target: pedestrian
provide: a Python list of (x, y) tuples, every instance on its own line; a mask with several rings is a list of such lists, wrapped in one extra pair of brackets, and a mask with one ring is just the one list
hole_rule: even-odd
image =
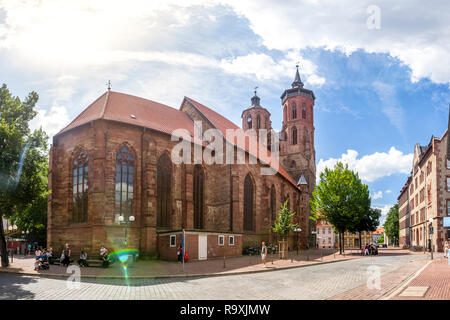
[(267, 252), (267, 248), (264, 241), (262, 241), (261, 256), (262, 261), (264, 265), (265, 268), (266, 266), (266, 260)]
[(180, 262), (182, 262), (183, 250), (181, 243), (177, 251), (177, 258), (178, 262), (182, 263)]
[(448, 257), (449, 253), (449, 244), (447, 240), (444, 242), (444, 257)]
[(64, 257), (61, 263), (64, 266), (68, 267), (70, 263), (70, 260), (71, 250), (68, 243), (66, 243), (63, 252)]
[(31, 254), (31, 243), (28, 243), (27, 250), (27, 255)]

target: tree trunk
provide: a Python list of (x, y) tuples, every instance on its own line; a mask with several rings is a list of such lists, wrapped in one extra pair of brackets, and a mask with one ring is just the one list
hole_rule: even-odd
[(361, 236), (361, 230), (359, 233), (359, 243), (360, 251), (362, 249)]
[(6, 268), (9, 264), (8, 253), (7, 254), (6, 242), (3, 225), (3, 219), (1, 213), (0, 215), (0, 241), (1, 261), (1, 266)]
[(338, 233), (339, 239), (339, 244), (340, 254), (342, 254), (342, 242), (341, 237), (342, 239), (341, 234), (341, 232)]
[(344, 238), (344, 233), (343, 231), (341, 236), (342, 238), (342, 245), (343, 253), (345, 253), (345, 245), (344, 240), (345, 236)]

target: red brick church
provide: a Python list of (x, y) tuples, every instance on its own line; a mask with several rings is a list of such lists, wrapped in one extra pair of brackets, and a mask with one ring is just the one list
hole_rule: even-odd
[[(289, 198), (289, 208), (297, 213), (296, 219), (302, 230), (298, 236), (298, 245), (302, 248), (315, 241), (311, 237), (312, 227), (309, 218), (309, 199), (315, 183), (315, 163), (313, 111), (315, 97), (312, 91), (304, 88), (297, 68), (294, 83), (281, 95), (283, 116), (282, 130), (279, 134), (280, 167), (275, 175), (262, 175), (260, 169), (268, 164), (258, 157), (256, 164), (185, 164), (175, 164), (171, 159), (171, 150), (180, 142), (171, 140), (173, 130), (182, 128), (194, 136), (194, 121), (201, 121), (203, 131), (214, 128), (222, 132), (225, 143), (225, 130), (240, 128), (213, 110), (188, 97), (184, 97), (179, 110), (147, 99), (108, 90), (98, 98), (67, 126), (54, 136), (50, 154), (49, 188), (51, 192), (48, 208), (48, 245), (59, 250), (67, 241), (75, 253), (84, 250), (93, 255), (98, 255), (100, 246), (104, 245), (111, 251), (123, 248), (125, 243), (130, 248), (137, 248), (142, 255), (157, 256), (163, 259), (176, 259), (176, 250), (180, 243), (185, 229), (186, 249), (191, 259), (207, 259), (217, 257), (241, 255), (244, 247), (259, 245), (261, 239), (276, 244), (276, 237), (270, 230), (282, 203)], [(271, 129), (270, 113), (260, 105), (260, 99), (255, 93), (251, 106), (242, 112), (242, 129)], [(126, 243), (124, 226), (119, 217), (128, 222), (131, 215), (135, 219), (128, 224)], [(290, 248), (296, 249), (297, 236), (290, 236)], [(251, 151), (244, 150), (247, 158)]]

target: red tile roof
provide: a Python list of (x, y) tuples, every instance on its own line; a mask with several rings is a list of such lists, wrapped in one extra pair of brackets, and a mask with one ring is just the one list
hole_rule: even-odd
[[(102, 119), (121, 122), (153, 129), (165, 133), (172, 134), (173, 130), (180, 128), (187, 129), (193, 136), (193, 127), (192, 122), (186, 113), (168, 106), (149, 100), (130, 95), (112, 91), (108, 91), (101, 96), (88, 107), (66, 127), (57, 134), (63, 133), (94, 120)], [(133, 114), (136, 118), (131, 118)]]
[[(111, 91), (107, 91), (90, 105), (66, 127), (60, 131), (57, 135), (59, 135), (95, 120), (102, 119), (121, 122), (144, 127), (170, 134), (176, 129), (182, 128), (188, 130), (192, 137), (194, 128), (192, 120), (185, 112), (173, 108), (153, 101), (127, 94)], [(226, 139), (226, 129), (240, 129), (240, 127), (211, 109), (190, 98), (185, 97), (185, 101), (188, 101), (192, 105), (216, 128), (222, 133)], [(249, 141), (246, 139), (245, 145), (240, 145), (239, 140), (235, 139), (235, 141), (229, 141), (246, 151), (255, 156), (262, 162), (276, 168), (278, 164), (278, 172), (292, 184), (297, 187), (296, 183), (285, 170), (282, 165), (270, 160), (270, 152), (262, 146), (256, 141), (257, 148), (264, 148), (266, 152), (262, 152), (262, 156), (258, 157), (258, 152), (249, 149)]]
[(372, 233), (374, 234), (383, 234), (384, 232), (384, 227), (380, 227), (376, 229), (377, 230)]

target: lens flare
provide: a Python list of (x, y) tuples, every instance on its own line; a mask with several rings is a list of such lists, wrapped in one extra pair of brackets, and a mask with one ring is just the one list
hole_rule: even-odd
[(124, 276), (124, 278), (128, 287), (130, 286), (129, 281), (128, 270), (128, 266), (134, 261), (135, 257), (138, 257), (138, 250), (136, 249), (127, 248), (127, 249), (118, 250), (111, 253), (110, 258), (114, 260), (118, 260), (121, 264)]

